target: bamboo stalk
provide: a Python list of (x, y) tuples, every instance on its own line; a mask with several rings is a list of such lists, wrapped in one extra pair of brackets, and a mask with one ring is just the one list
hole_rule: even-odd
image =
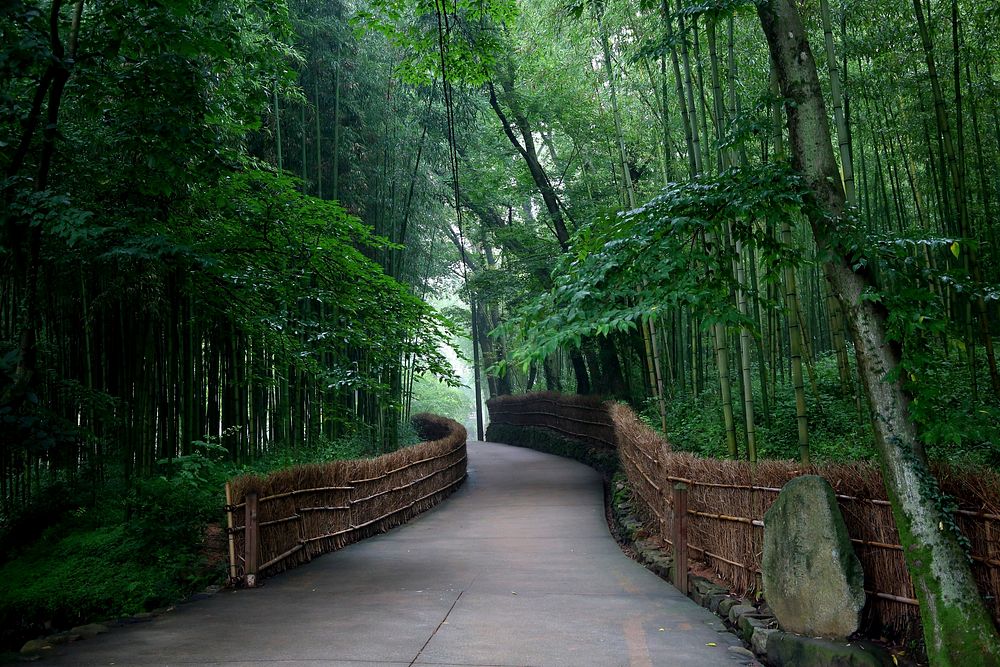
[(630, 456), (623, 451), (623, 453), (628, 460), (628, 462), (632, 464), (633, 468), (638, 471), (650, 486), (654, 488), (657, 492), (662, 493), (661, 487), (654, 482), (652, 480), (635, 462)]
[(350, 527), (336, 532), (323, 534), (316, 536), (308, 538), (304, 538), (303, 542), (308, 543), (335, 537), (349, 533), (354, 531), (356, 527), (352, 526)]
[(855, 538), (851, 538), (851, 542), (865, 546), (880, 549), (902, 551), (903, 546), (895, 544), (891, 544)]
[[(763, 491), (776, 493), (780, 493), (781, 489), (774, 487), (768, 487), (741, 485), (704, 482), (695, 480), (682, 480), (691, 485), (716, 488), (740, 490)], [(681, 478), (669, 478), (672, 480), (682, 481)]]

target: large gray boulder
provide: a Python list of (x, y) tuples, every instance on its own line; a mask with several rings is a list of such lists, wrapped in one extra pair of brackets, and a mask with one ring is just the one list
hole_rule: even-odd
[(826, 480), (819, 476), (809, 475), (796, 478), (784, 486), (778, 498), (765, 515), (762, 572), (765, 596), (781, 627), (787, 631), (812, 637), (845, 638), (857, 630), (865, 600), (862, 568), (852, 546), (832, 488)]

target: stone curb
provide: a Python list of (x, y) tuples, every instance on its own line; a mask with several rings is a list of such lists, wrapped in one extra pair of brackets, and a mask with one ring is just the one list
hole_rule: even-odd
[[(759, 610), (750, 600), (737, 598), (723, 587), (705, 578), (695, 575), (689, 575), (688, 597), (719, 616), (733, 633), (740, 637), (749, 648), (747, 655), (755, 655), (759, 662), (774, 667), (884, 667), (898, 664), (885, 649), (867, 642), (842, 642), (801, 636), (781, 631), (774, 616), (763, 607)], [(669, 582), (673, 581), (673, 559), (660, 546), (658, 541), (650, 538), (642, 523), (634, 514), (627, 484), (619, 475), (610, 481), (609, 496), (610, 514), (616, 539), (635, 553), (637, 560), (657, 575)]]

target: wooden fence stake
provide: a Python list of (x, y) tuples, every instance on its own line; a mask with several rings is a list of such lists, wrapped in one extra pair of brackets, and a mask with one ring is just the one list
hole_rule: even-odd
[(668, 481), (667, 458), (668, 451), (666, 447), (661, 445), (659, 449), (657, 460), (660, 484), (658, 516), (660, 529), (660, 535), (663, 543), (666, 544), (670, 542), (670, 536), (667, 522), (668, 502)]
[(305, 513), (300, 508), (296, 508), (296, 512), (299, 516), (297, 523), (299, 539), (298, 542), (303, 548), (306, 562), (311, 561), (311, 555), (309, 549), (309, 543), (306, 538), (306, 533), (304, 524), (305, 520)]
[(673, 540), (674, 562), (674, 585), (686, 595), (688, 591), (688, 554), (687, 539), (688, 527), (687, 498), (688, 486), (683, 483), (675, 483), (673, 487)]
[(245, 561), (246, 583), (247, 587), (255, 587), (259, 552), (258, 493), (249, 491), (246, 495), (245, 504)]
[(237, 570), (235, 550), (234, 523), (234, 519), (232, 505), (232, 491), (230, 483), (226, 482), (225, 487), (228, 541), (229, 569), (230, 584), (234, 584), (237, 576)]

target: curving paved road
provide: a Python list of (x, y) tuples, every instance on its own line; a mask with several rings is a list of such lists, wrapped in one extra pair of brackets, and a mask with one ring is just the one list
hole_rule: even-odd
[(186, 605), (149, 623), (116, 629), (97, 638), (61, 647), (42, 664), (87, 665), (342, 665), (560, 666), (711, 667), (746, 664), (748, 659), (727, 650), (740, 642), (722, 629), (721, 621), (623, 554), (607, 530), (600, 479), (593, 470), (577, 462), (521, 448), (485, 443), (469, 443), (469, 480), (459, 491), (435, 509), (386, 534), (358, 543), (268, 580), (261, 589), (221, 593), (208, 600)]

